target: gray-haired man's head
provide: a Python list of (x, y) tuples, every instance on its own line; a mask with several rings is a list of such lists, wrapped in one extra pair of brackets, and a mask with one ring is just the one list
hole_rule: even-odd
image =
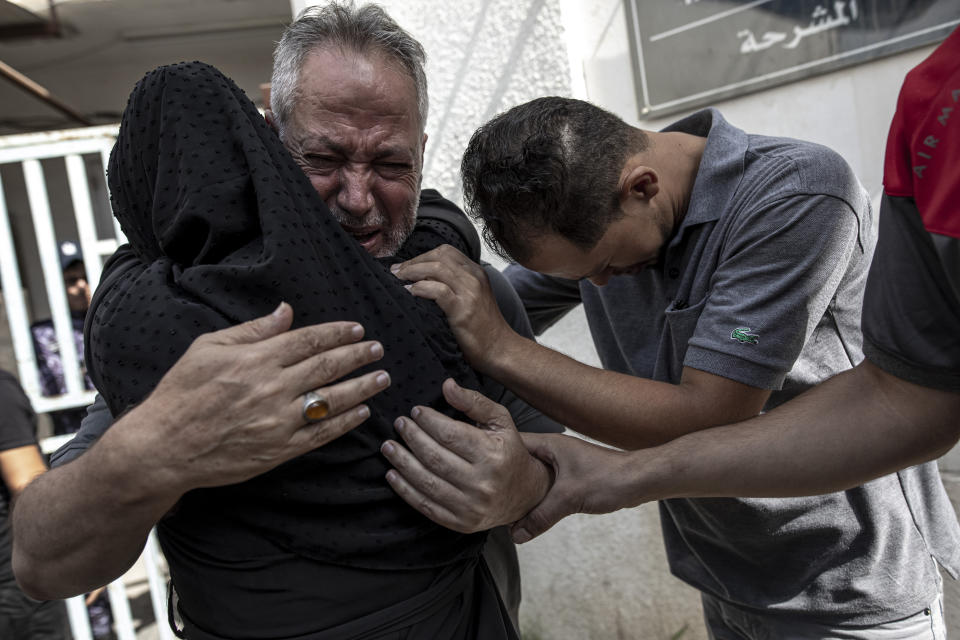
[(369, 56), (376, 54), (406, 73), (413, 82), (416, 92), (421, 134), (425, 129), (428, 112), (427, 82), (424, 67), (426, 57), (422, 45), (401, 27), (379, 5), (369, 4), (357, 7), (351, 2), (334, 2), (324, 6), (317, 6), (306, 8), (285, 31), (274, 52), (270, 105), (278, 131), (282, 134), (283, 127), (292, 112), (297, 96), (301, 70), (306, 57), (318, 48), (335, 47), (343, 51)]
[(337, 2), (307, 9), (285, 31), (275, 50), (269, 119), (282, 140), (340, 224), (372, 254), (379, 257), (393, 255), (413, 229), (419, 197), (428, 104), (423, 47), (378, 6)]

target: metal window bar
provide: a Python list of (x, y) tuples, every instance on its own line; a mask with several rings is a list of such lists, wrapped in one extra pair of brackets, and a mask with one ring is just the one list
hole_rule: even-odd
[[(144, 564), (146, 570), (150, 597), (156, 625), (156, 637), (160, 640), (176, 640), (168, 624), (166, 596), (166, 579), (163, 573), (164, 560), (156, 539), (155, 529), (151, 531), (140, 559)], [(106, 586), (112, 612), (113, 626), (117, 640), (136, 640), (137, 636), (124, 580), (122, 577)], [(92, 634), (85, 602), (85, 596), (81, 595), (66, 600), (68, 618), (74, 640), (92, 640)]]
[(22, 166), (37, 243), (47, 296), (59, 348), (68, 398), (81, 400), (84, 388), (79, 362), (74, 340), (71, 317), (64, 287), (58, 252), (43, 170), (38, 159), (28, 159), (23, 161)]
[[(117, 130), (116, 125), (67, 131), (0, 137), (0, 164), (21, 163), (46, 291), (61, 352), (68, 392), (61, 396), (48, 398), (41, 395), (27, 312), (3, 184), (0, 178), (0, 279), (20, 380), (36, 411), (40, 413), (90, 404), (94, 394), (84, 389), (72, 329), (44, 175), (40, 160), (50, 158), (64, 158), (78, 236), (89, 284), (94, 290), (100, 279), (102, 258), (111, 255), (125, 239), (118, 223), (113, 219), (114, 238), (100, 238), (97, 232), (83, 154), (98, 153), (105, 172)], [(158, 636), (162, 640), (175, 640), (167, 622), (166, 579), (163, 573), (164, 560), (157, 541), (155, 531), (151, 531), (142, 554)], [(122, 578), (108, 585), (107, 590), (118, 640), (136, 640), (136, 633), (124, 583)], [(75, 640), (92, 640), (92, 635), (84, 596), (77, 596), (66, 601), (70, 626)], [(61, 436), (46, 443), (44, 450), (48, 451), (70, 438)]]
[(37, 413), (89, 405), (93, 400), (94, 392), (85, 390), (73, 337), (72, 324), (63, 283), (46, 184), (40, 159), (64, 157), (78, 237), (90, 286), (95, 289), (100, 277), (102, 258), (113, 253), (125, 238), (115, 220), (113, 227), (115, 238), (100, 238), (95, 227), (91, 198), (82, 154), (97, 153), (102, 158), (104, 171), (117, 131), (117, 126), (0, 137), (0, 163), (21, 163), (32, 221), (50, 310), (62, 357), (67, 393), (59, 396), (45, 397), (41, 394), (26, 305), (22, 295), (22, 286), (3, 186), (0, 181), (0, 277), (20, 380)]

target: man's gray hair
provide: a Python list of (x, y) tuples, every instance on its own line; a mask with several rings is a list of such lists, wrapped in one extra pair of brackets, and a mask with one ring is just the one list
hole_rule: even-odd
[(316, 49), (331, 46), (366, 54), (377, 53), (400, 65), (413, 81), (416, 93), (421, 134), (425, 130), (428, 108), (427, 82), (424, 67), (426, 55), (422, 45), (401, 27), (379, 5), (369, 4), (356, 8), (352, 2), (335, 1), (322, 7), (316, 6), (306, 8), (284, 32), (275, 49), (270, 102), (278, 132), (282, 138), (285, 124), (289, 121), (298, 94), (299, 74), (306, 57)]

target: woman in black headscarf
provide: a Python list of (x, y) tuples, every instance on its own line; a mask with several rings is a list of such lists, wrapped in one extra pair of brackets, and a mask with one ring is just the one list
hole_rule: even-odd
[(461, 237), (440, 225), (420, 226), (394, 260), (377, 261), (341, 230), (307, 180), (242, 91), (213, 68), (198, 62), (159, 68), (138, 83), (127, 106), (108, 170), (113, 209), (139, 261), (120, 274), (108, 275), (93, 312), (89, 354), (92, 373), (114, 416), (142, 400), (197, 336), (269, 313), (283, 299), (296, 310), (295, 327), (337, 320), (355, 320), (384, 345), (385, 357), (378, 365), (391, 372), (392, 385), (368, 402), (372, 415), (363, 425), (325, 446), (242, 484), (189, 491), (158, 527), (188, 639), (251, 638), (337, 639), (342, 638), (516, 638), (479, 553), (484, 535), (463, 535), (433, 524), (402, 502), (383, 481), (388, 465), (378, 452), (381, 441), (393, 437), (392, 420), (418, 403), (453, 414), (439, 392), (446, 376), (475, 389), (476, 376), (466, 365), (437, 306), (410, 296), (386, 266)]

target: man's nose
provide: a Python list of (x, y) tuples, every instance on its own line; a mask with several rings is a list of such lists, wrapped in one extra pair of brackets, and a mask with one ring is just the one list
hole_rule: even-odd
[(371, 187), (371, 178), (370, 171), (362, 168), (345, 166), (340, 171), (340, 183), (337, 198), (337, 203), (340, 208), (351, 215), (362, 216), (372, 209), (374, 204)]

